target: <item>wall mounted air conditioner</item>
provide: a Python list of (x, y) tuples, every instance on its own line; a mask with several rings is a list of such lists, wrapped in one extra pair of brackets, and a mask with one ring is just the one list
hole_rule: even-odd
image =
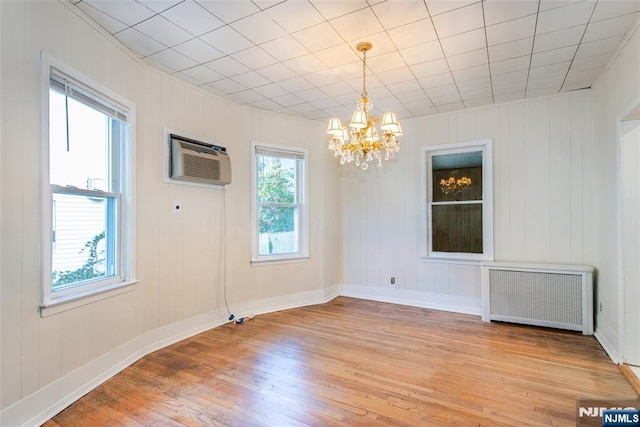
[(173, 134), (169, 134), (170, 138), (170, 178), (178, 180), (222, 185), (231, 183), (231, 166), (230, 159), (225, 147), (205, 143)]

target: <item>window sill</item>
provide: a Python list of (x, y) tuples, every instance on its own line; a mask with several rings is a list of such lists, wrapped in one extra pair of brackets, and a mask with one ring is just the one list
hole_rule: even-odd
[(136, 289), (137, 280), (121, 282), (94, 289), (88, 291), (62, 297), (54, 298), (45, 304), (40, 306), (40, 314), (41, 318), (45, 318), (54, 315), (73, 309), (113, 297), (119, 295), (130, 292)]
[(479, 266), (481, 263), (489, 261), (488, 259), (474, 259), (466, 258), (446, 257), (442, 257), (424, 256), (420, 258), (421, 262), (428, 263), (452, 264), (463, 265), (468, 265)]
[(257, 267), (270, 265), (274, 265), (296, 263), (301, 263), (309, 261), (309, 256), (297, 256), (293, 257), (282, 258), (260, 259), (251, 259), (251, 267)]

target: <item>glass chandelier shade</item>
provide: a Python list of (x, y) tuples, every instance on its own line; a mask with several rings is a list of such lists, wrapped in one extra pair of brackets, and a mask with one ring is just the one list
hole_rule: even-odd
[(352, 162), (364, 170), (368, 168), (369, 162), (377, 161), (379, 167), (382, 163), (382, 159), (388, 160), (394, 157), (399, 150), (399, 141), (396, 137), (402, 135), (402, 130), (394, 112), (385, 112), (380, 123), (380, 134), (375, 124), (381, 120), (370, 115), (369, 111), (373, 108), (373, 102), (367, 97), (366, 82), (366, 53), (373, 46), (368, 42), (361, 42), (355, 47), (359, 52), (363, 52), (363, 84), (362, 97), (359, 101), (348, 126), (343, 126), (339, 118), (331, 118), (328, 125), (327, 132), (331, 137), (328, 148), (333, 151), (335, 157), (339, 157), (341, 165)]

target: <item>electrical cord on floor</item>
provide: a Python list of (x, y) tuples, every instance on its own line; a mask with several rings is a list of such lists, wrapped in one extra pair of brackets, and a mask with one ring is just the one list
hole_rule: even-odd
[[(220, 242), (218, 262), (219, 279), (222, 275), (223, 298), (228, 315), (228, 320), (232, 321), (235, 317), (230, 310), (227, 298), (227, 277), (226, 254), (227, 249), (226, 244), (226, 187), (223, 191), (221, 206), (222, 215), (220, 230)], [(222, 266), (224, 266), (224, 270), (221, 275)]]

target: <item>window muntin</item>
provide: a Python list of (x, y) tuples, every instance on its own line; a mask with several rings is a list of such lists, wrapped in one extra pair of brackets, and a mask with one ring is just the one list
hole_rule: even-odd
[(265, 261), (306, 257), (305, 183), (305, 173), (306, 151), (272, 146), (254, 145), (253, 174), (253, 192), (254, 196), (253, 205), (254, 227), (252, 247), (253, 247), (253, 261)]
[(44, 103), (43, 140), (46, 163), (43, 168), (44, 203), (43, 242), (43, 307), (89, 295), (131, 282), (130, 263), (125, 257), (131, 243), (130, 212), (130, 165), (124, 161), (130, 151), (129, 107), (114, 100), (100, 89), (94, 89), (80, 79), (72, 76), (73, 72), (63, 71), (64, 66), (53, 65), (54, 61), (43, 55), (43, 70), (46, 74)]
[(489, 259), (493, 256), (491, 166), (491, 145), (489, 140), (456, 144), (425, 149), (426, 157), (425, 191), (426, 195), (425, 218), (427, 231), (426, 240), (426, 257), (476, 260)]

